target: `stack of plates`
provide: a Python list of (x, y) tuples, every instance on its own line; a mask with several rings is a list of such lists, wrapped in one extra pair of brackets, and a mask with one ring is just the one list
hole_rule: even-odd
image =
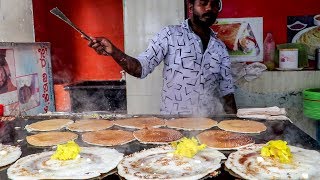
[(303, 91), (304, 102), (303, 107), (304, 105), (304, 115), (308, 117), (316, 120), (320, 120), (320, 88), (316, 89), (307, 89)]

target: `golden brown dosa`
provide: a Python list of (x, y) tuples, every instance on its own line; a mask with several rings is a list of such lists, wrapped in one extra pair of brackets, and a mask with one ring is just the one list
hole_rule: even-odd
[(217, 125), (218, 124), (217, 121), (207, 118), (177, 118), (179, 119), (174, 119), (166, 121), (166, 123), (167, 127), (172, 128), (186, 130), (202, 130), (209, 129), (212, 127)]
[(197, 135), (197, 139), (198, 139), (200, 143), (205, 144), (209, 147), (217, 149), (226, 150), (236, 149), (253, 144), (254, 142), (252, 138), (248, 136), (237, 133), (219, 130), (208, 130), (210, 131), (205, 131)]
[(245, 120), (223, 120), (225, 121), (221, 121), (218, 125), (219, 128), (226, 131), (236, 132), (243, 133), (259, 133), (266, 130), (267, 128), (263, 123), (255, 121)]
[(109, 128), (113, 126), (113, 121), (105, 120), (101, 120), (89, 119), (87, 120), (79, 120), (74, 123), (67, 126), (67, 129), (73, 131), (79, 132), (92, 131), (96, 131), (105, 129)]
[(25, 129), (30, 132), (33, 131), (50, 131), (59, 130), (63, 128), (69, 124), (73, 123), (73, 121), (69, 119), (50, 119), (52, 120), (48, 120), (40, 121), (35, 123), (29, 124), (31, 125), (26, 125)]
[(82, 140), (87, 143), (89, 144), (101, 146), (111, 146), (122, 145), (130, 142), (136, 139), (134, 137), (132, 133), (132, 132), (125, 131), (121, 130), (102, 130), (100, 131), (92, 132), (88, 132), (82, 135)]
[(144, 129), (142, 128), (154, 127), (152, 128), (160, 127), (165, 125), (165, 120), (155, 117), (140, 117), (138, 118), (132, 118), (117, 120), (116, 119), (115, 124), (121, 127), (129, 128)]
[(133, 132), (134, 137), (139, 141), (142, 143), (147, 144), (166, 144), (170, 142), (176, 141), (182, 138), (183, 136), (179, 131), (171, 129), (153, 128), (149, 128), (151, 129), (143, 129)]
[(34, 134), (36, 135), (27, 136), (26, 139), (28, 143), (34, 146), (51, 146), (65, 143), (69, 141), (77, 139), (78, 135), (74, 133), (70, 132), (43, 132), (45, 133)]

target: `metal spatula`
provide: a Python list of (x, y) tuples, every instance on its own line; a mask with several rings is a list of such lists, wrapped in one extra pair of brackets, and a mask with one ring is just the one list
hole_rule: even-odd
[(72, 27), (87, 39), (87, 40), (91, 41), (93, 40), (89, 37), (91, 36), (89, 36), (80, 29), (72, 22), (56, 7), (52, 9), (49, 11), (60, 19), (64, 21), (66, 23)]

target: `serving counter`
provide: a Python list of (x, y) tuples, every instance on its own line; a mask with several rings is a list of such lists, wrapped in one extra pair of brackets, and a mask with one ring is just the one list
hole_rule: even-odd
[[(24, 128), (26, 125), (43, 120), (58, 118), (68, 118), (74, 120), (86, 118), (107, 119), (112, 120), (131, 117), (133, 116), (118, 114), (111, 114), (103, 113), (83, 114), (79, 113), (77, 114), (58, 114), (38, 116), (18, 117), (11, 121), (7, 121), (1, 122), (0, 131), (0, 142), (4, 144), (16, 145), (21, 147), (22, 153), (22, 157), (32, 154), (52, 150), (52, 147), (41, 148), (30, 145), (26, 142), (26, 136), (37, 133), (38, 132), (27, 132)], [(267, 126), (267, 130), (258, 134), (246, 134), (253, 138), (256, 144), (261, 143), (265, 143), (271, 140), (281, 139), (287, 141), (289, 145), (291, 145), (320, 151), (320, 144), (292, 123), (288, 121), (276, 121), (256, 120), (263, 123)], [(151, 145), (141, 144), (136, 140), (127, 144), (113, 147), (120, 152), (128, 155), (141, 150), (159, 146), (157, 145)], [(237, 179), (224, 170), (224, 164), (216, 177), (207, 176), (207, 178), (222, 179)], [(104, 174), (96, 179), (122, 179), (117, 175), (117, 171), (116, 169), (107, 174)], [(226, 116), (215, 116), (211, 118), (219, 122), (223, 120), (234, 119), (237, 117), (230, 115)], [(180, 131), (185, 137), (194, 137), (202, 131)], [(8, 179), (7, 174), (8, 165), (0, 170), (0, 179), (3, 180)], [(153, 116), (170, 120), (172, 118), (176, 118), (177, 116), (144, 115), (140, 115), (146, 117)], [(81, 146), (92, 146), (85, 143), (81, 140), (81, 133), (77, 133), (79, 136), (76, 142)], [(120, 129), (129, 131), (133, 131), (133, 129), (128, 129), (116, 126), (110, 128), (113, 129)], [(234, 151), (220, 151), (227, 156)], [(218, 129), (218, 127), (214, 127), (210, 129)], [(67, 131), (66, 129), (61, 131)]]

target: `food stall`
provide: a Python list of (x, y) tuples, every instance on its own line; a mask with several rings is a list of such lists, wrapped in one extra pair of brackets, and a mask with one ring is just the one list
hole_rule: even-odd
[[(40, 110), (19, 113), (15, 116), (9, 112), (0, 120), (0, 179), (22, 179), (26, 178), (45, 179), (143, 179), (254, 179), (306, 179), (319, 177), (319, 158), (320, 144), (304, 130), (300, 129), (302, 123), (292, 123), (289, 118), (272, 119), (269, 115), (264, 118), (244, 117), (234, 115), (212, 115), (201, 121), (206, 122), (204, 127), (197, 129), (201, 118), (170, 115), (161, 115), (152, 113), (138, 114), (129, 114), (136, 106), (148, 112), (149, 108), (141, 106), (144, 93), (150, 98), (150, 92), (139, 91), (135, 94), (137, 83), (130, 82), (130, 77), (125, 81), (120, 81), (120, 88), (98, 80), (119, 80), (121, 76), (121, 69), (113, 60), (107, 61), (102, 57), (93, 55), (86, 45), (86, 41), (64, 24), (48, 13), (55, 5), (60, 5), (80, 27), (93, 26), (85, 30), (92, 35), (105, 31), (121, 49), (124, 49), (123, 24), (139, 24), (129, 18), (139, 19), (136, 12), (145, 12), (144, 4), (148, 4), (151, 0), (142, 1), (138, 3), (143, 11), (134, 10), (134, 14), (129, 14), (134, 6), (129, 6), (136, 1), (126, 1), (126, 22), (119, 23), (122, 5), (119, 0), (104, 4), (95, 0), (92, 4), (79, 0), (75, 3), (33, 0), (34, 4), (36, 41), (51, 41), (53, 53), (52, 55), (53, 71), (48, 92), (44, 92), (43, 84), (39, 85), (38, 93), (48, 97), (48, 102), (43, 98), (39, 104)], [(222, 14), (221, 25), (238, 24), (239, 29), (244, 29), (246, 37), (254, 35), (254, 39), (242, 38), (243, 42), (250, 44), (239, 54), (245, 57), (238, 58), (240, 49), (233, 50), (234, 59), (243, 62), (255, 55), (253, 62), (261, 61), (263, 53), (262, 41), (265, 30), (273, 30), (277, 42), (283, 41), (285, 29), (272, 26), (275, 21), (278, 25), (281, 18), (270, 17), (269, 7), (263, 6), (264, 11), (254, 10), (249, 12), (247, 7), (254, 6), (251, 1), (235, 2), (244, 10), (234, 10), (231, 2), (225, 1), (224, 7), (231, 8)], [(255, 98), (241, 86), (238, 90), (243, 90), (242, 95), (253, 99), (238, 102), (240, 107), (267, 106), (263, 99), (279, 100), (284, 99), (285, 103), (280, 102), (282, 106), (296, 107), (290, 97), (297, 96), (290, 88), (280, 86), (288, 79), (283, 78), (279, 86), (272, 86), (271, 90), (290, 89), (284, 93), (291, 95), (284, 98), (272, 91), (253, 91), (264, 98)], [(57, 84), (71, 82), (66, 88), (71, 91), (72, 112), (54, 112), (53, 83)], [(136, 52), (138, 47), (142, 47), (141, 42), (131, 42), (142, 37), (138, 36), (134, 38), (128, 36), (126, 40), (133, 49), (126, 49), (127, 52)], [(109, 12), (109, 16), (117, 19), (98, 16), (94, 21), (77, 17), (90, 17), (96, 14), (98, 7), (100, 12)], [(167, 11), (169, 0), (161, 6), (157, 5), (152, 12)], [(92, 98), (89, 105), (87, 98), (79, 99), (84, 94), (94, 94), (99, 90), (97, 98)], [(140, 118), (148, 119), (141, 125), (129, 123), (132, 117), (135, 122)], [(236, 122), (237, 131), (226, 128), (230, 121)], [(107, 94), (120, 101), (106, 104)], [(8, 154), (11, 160), (4, 167), (1, 164)], [(144, 24), (149, 30), (155, 27), (153, 21), (147, 21), (151, 24)], [(141, 85), (144, 89), (160, 83), (151, 78), (155, 83), (149, 86)], [(127, 27), (126, 35), (137, 32)], [(305, 10), (315, 14), (316, 6)], [(294, 77), (299, 76), (291, 73), (287, 71), (282, 73)], [(280, 77), (278, 73), (270, 72), (270, 76)], [(138, 96), (140, 101), (131, 101), (133, 96)], [(66, 124), (53, 128), (59, 121)], [(82, 10), (74, 14), (70, 12), (78, 8)], [(147, 106), (159, 103), (153, 100)], [(41, 70), (51, 73), (51, 68)], [(97, 102), (96, 109), (90, 107)], [(93, 24), (102, 23), (99, 28)], [(302, 107), (296, 114), (301, 115)], [(39, 63), (43, 59), (40, 52)], [(306, 28), (308, 24), (300, 23)], [(145, 36), (155, 34), (148, 32)], [(157, 17), (161, 22), (166, 20)], [(299, 119), (299, 116), (290, 116), (294, 118)], [(215, 147), (216, 143), (223, 147)], [(126, 103), (131, 109), (126, 109)], [(53, 120), (53, 125), (47, 122)], [(155, 120), (157, 125), (151, 125)], [(96, 92), (87, 92), (93, 89)], [(251, 54), (246, 51), (253, 50)], [(28, 5), (26, 12), (30, 10)], [(270, 19), (278, 20), (270, 22)], [(239, 23), (235, 21), (247, 21)], [(66, 36), (70, 42), (66, 41)], [(78, 84), (73, 82), (83, 82)]]
[[(133, 117), (125, 114), (114, 114), (99, 112), (100, 113), (94, 112), (90, 113), (78, 113), (64, 114), (58, 113), (48, 114), (44, 114), (40, 116), (35, 116), (17, 117), (10, 121), (1, 122), (1, 139), (2, 143), (18, 146), (21, 148), (22, 153), (21, 158), (32, 154), (46, 152), (55, 150), (56, 146), (50, 147), (38, 146), (30, 145), (25, 138), (42, 132), (34, 131), (28, 132), (25, 128), (29, 129), (27, 125), (45, 120), (54, 119), (68, 119), (77, 122), (78, 120), (85, 119), (107, 120), (111, 122), (114, 122), (128, 118), (133, 118)], [(264, 144), (271, 140), (282, 140), (287, 141), (289, 145), (319, 151), (320, 147), (319, 143), (289, 121), (287, 120), (254, 120), (262, 123), (266, 126), (265, 130), (259, 133), (247, 134), (253, 139), (255, 144)], [(145, 149), (154, 148), (159, 146), (159, 144), (146, 144), (134, 139), (134, 140), (125, 144), (108, 147), (116, 150), (125, 155), (130, 155)], [(222, 160), (222, 167), (206, 175), (205, 178), (224, 179), (235, 179), (239, 176), (235, 176), (227, 171), (224, 166), (225, 160)], [(75, 141), (80, 147), (98, 147), (83, 141), (83, 136), (81, 136), (87, 132), (75, 132), (64, 128), (58, 131), (61, 132), (72, 132), (78, 135)], [(201, 132), (220, 129), (219, 127), (214, 126), (206, 130), (178, 130), (183, 136), (191, 138), (196, 136)], [(116, 168), (98, 176), (97, 179), (105, 179), (114, 178), (123, 179), (119, 174)], [(151, 122), (151, 117), (156, 117), (170, 121), (180, 118), (176, 116), (142, 115), (136, 117), (149, 118)], [(209, 118), (218, 122), (218, 123), (237, 118), (234, 116), (231, 115), (227, 116), (219, 116), (211, 117)], [(130, 132), (137, 131), (137, 129), (129, 128), (125, 128), (118, 125), (113, 125), (107, 129), (110, 130), (122, 130)], [(7, 174), (8, 166), (2, 168), (0, 175), (1, 179), (5, 179), (8, 178)], [(220, 150), (226, 157), (237, 150)], [(33, 165), (36, 170), (43, 168), (41, 165)], [(160, 127), (163, 129), (172, 129), (174, 128)]]

